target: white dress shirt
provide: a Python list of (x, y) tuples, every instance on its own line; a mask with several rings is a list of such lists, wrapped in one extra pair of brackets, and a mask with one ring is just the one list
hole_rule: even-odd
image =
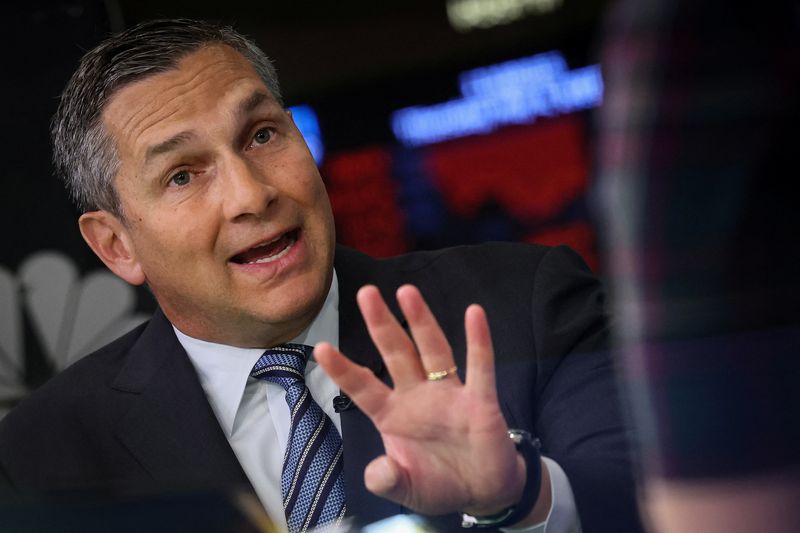
[[(213, 343), (193, 338), (174, 328), (177, 336), (192, 362), (211, 406), (232, 448), (268, 514), (279, 527), (286, 529), (281, 490), (281, 472), (291, 424), (284, 389), (278, 384), (249, 377), (251, 370), (266, 348), (241, 348)], [(546, 521), (525, 531), (540, 533), (579, 533), (580, 528), (571, 487), (562, 469), (552, 460), (544, 458), (551, 480), (553, 505)], [(338, 280), (335, 271), (331, 287), (320, 312), (308, 328), (290, 342), (313, 346), (325, 340), (338, 348), (339, 334), (338, 295)], [(312, 358), (305, 369), (306, 383), (313, 398), (330, 418), (341, 435), (341, 416), (333, 410), (333, 398), (339, 394), (339, 389)]]

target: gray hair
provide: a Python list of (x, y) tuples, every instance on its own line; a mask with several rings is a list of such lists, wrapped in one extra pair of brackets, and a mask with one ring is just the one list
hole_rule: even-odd
[(81, 212), (101, 209), (109, 211), (124, 219), (120, 200), (113, 182), (119, 170), (119, 159), (114, 141), (103, 126), (101, 116), (107, 103), (117, 90), (128, 84), (174, 68), (181, 59), (204, 46), (215, 44), (227, 45), (241, 53), (252, 65), (276, 100), (283, 104), (276, 72), (272, 62), (256, 44), (231, 28), (206, 22), (184, 19), (146, 21), (110, 37), (84, 55), (76, 71), (68, 82), (61, 96), (59, 107), (50, 124), (55, 167)]

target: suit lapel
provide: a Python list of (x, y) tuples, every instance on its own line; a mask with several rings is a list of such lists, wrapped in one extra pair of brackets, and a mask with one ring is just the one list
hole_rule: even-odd
[(192, 365), (163, 314), (157, 311), (141, 338), (131, 350), (127, 362), (112, 385), (113, 390), (130, 397), (131, 407), (121, 419), (116, 429), (118, 437), (151, 476), (161, 485), (194, 488), (249, 487), (249, 483), (224, 434), (208, 402)]
[[(379, 354), (371, 341), (356, 303), (355, 296), (358, 289), (366, 283), (377, 284), (379, 288), (392, 290), (390, 282), (381, 278), (375, 267), (375, 261), (356, 252), (338, 247), (336, 253), (336, 267), (339, 284), (339, 337), (340, 351), (359, 364), (369, 368), (386, 382), (388, 377)], [(402, 512), (401, 506), (370, 493), (364, 485), (363, 474), (368, 463), (385, 452), (380, 435), (368, 417), (354, 406), (341, 413), (344, 453), (345, 479), (348, 509), (356, 514), (357, 523), (366, 524)]]
[[(116, 392), (129, 397), (130, 407), (115, 428), (117, 437), (156, 481), (165, 486), (194, 488), (219, 487), (251, 487), (210, 406), (194, 369), (167, 320), (159, 309), (128, 356), (128, 360), (112, 385)], [(336, 265), (339, 284), (340, 350), (356, 362), (369, 368), (386, 382), (388, 377), (379, 354), (370, 339), (356, 304), (355, 293), (366, 283), (376, 284), (386, 297), (399, 286), (392, 273), (380, 272), (373, 259), (350, 250), (337, 248)], [(345, 478), (348, 506), (358, 523), (365, 524), (402, 512), (402, 506), (371, 494), (364, 485), (363, 472), (369, 462), (385, 451), (380, 437), (372, 422), (354, 406), (341, 413), (344, 452)]]

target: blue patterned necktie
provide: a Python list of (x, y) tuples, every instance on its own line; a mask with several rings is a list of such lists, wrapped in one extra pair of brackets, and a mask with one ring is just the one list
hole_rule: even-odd
[(251, 376), (279, 384), (286, 390), (286, 399), (291, 415), (291, 425), (281, 479), (283, 502), (288, 528), (291, 533), (300, 532), (335, 521), (339, 522), (345, 513), (345, 496), (343, 472), (342, 443), (336, 427), (311, 396), (304, 379), (305, 367), (312, 347), (298, 344), (286, 344), (267, 350), (259, 359), (251, 372)]

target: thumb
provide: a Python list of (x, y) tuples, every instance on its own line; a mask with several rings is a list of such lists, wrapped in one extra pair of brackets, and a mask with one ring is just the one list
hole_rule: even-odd
[(384, 498), (400, 503), (405, 502), (408, 490), (408, 484), (404, 473), (399, 465), (392, 459), (388, 456), (382, 455), (369, 463), (365, 469), (364, 476), (365, 486), (373, 493)]

